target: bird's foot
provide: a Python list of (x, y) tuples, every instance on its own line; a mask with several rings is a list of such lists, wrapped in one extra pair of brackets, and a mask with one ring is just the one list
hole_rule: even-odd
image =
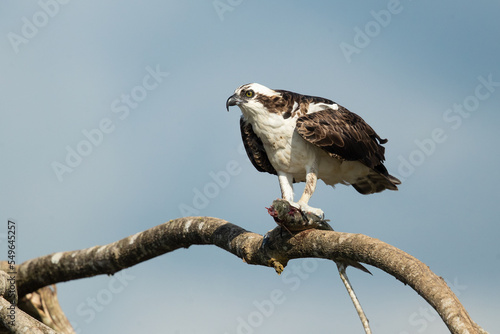
[[(276, 199), (268, 209), (267, 207), (268, 212), (274, 219), (279, 226), (283, 229), (281, 232), (286, 231), (293, 235), (295, 233), (309, 229), (333, 230), (324, 218), (324, 214), (322, 210), (309, 207), (309, 206), (299, 202), (297, 203), (280, 199)], [(264, 244), (268, 241), (267, 235), (264, 239)]]
[(308, 204), (303, 203), (299, 201), (300, 202), (294, 203), (296, 202), (291, 202), (291, 205), (305, 213), (311, 213), (317, 216), (322, 220), (324, 220), (324, 213), (321, 209), (317, 208), (310, 207)]

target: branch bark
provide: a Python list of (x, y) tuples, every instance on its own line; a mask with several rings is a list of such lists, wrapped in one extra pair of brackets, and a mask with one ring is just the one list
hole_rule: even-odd
[(17, 334), (31, 333), (36, 334), (56, 334), (58, 333), (51, 328), (33, 318), (29, 315), (12, 304), (4, 298), (0, 296), (0, 322), (10, 333)]
[(39, 321), (60, 333), (71, 334), (75, 334), (75, 332), (69, 321), (61, 308), (57, 296), (57, 289), (55, 285), (46, 286), (24, 296), (19, 301), (19, 308)]
[(111, 274), (160, 255), (193, 245), (213, 244), (241, 258), (245, 263), (272, 267), (280, 274), (290, 259), (310, 257), (330, 259), (339, 263), (350, 264), (361, 262), (374, 266), (386, 272), (411, 287), (420, 295), (436, 310), (452, 333), (487, 333), (480, 327), (474, 323), (458, 299), (442, 278), (434, 274), (425, 264), (408, 254), (379, 240), (364, 235), (313, 229), (303, 231), (292, 236), (278, 227), (268, 234), (269, 240), (262, 246), (263, 237), (221, 219), (206, 217), (188, 217), (176, 219), (104, 246), (96, 246), (82, 250), (56, 253), (30, 260), (19, 265), (17, 269), (17, 281), (19, 297), (48, 285), (71, 280), (103, 274)]

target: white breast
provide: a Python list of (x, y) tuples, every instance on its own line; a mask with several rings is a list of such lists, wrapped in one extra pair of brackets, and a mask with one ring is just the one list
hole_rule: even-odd
[(267, 113), (267, 115), (253, 115), (246, 119), (252, 124), (253, 129), (256, 134), (262, 141), (266, 150), (268, 157), (271, 163), (277, 171), (300, 175), (300, 179), (305, 178), (305, 167), (313, 161), (315, 154), (313, 146), (305, 141), (295, 130), (296, 123), (298, 116), (292, 117), (285, 119), (280, 115)]

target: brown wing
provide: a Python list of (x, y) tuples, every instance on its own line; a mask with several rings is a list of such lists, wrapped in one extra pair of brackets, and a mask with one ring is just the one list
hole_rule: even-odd
[(271, 174), (277, 175), (276, 171), (269, 160), (261, 140), (254, 132), (251, 124), (245, 121), (245, 120), (242, 116), (240, 119), (240, 126), (243, 143), (248, 156), (254, 167), (260, 172), (267, 172)]
[(338, 110), (327, 108), (321, 111), (298, 117), (296, 131), (305, 139), (315, 145), (320, 147), (339, 159), (353, 161), (360, 161), (372, 169), (383, 162), (385, 149), (380, 144), (388, 141), (384, 139), (381, 139), (371, 127), (359, 116), (340, 106)]
[(374, 170), (374, 173), (370, 174), (364, 179), (360, 179), (359, 182), (352, 185), (361, 193), (366, 194), (381, 191), (385, 189), (397, 190), (396, 184), (401, 184), (398, 179), (388, 174), (387, 170), (383, 164), (385, 149), (381, 144), (387, 143), (387, 139), (382, 139), (378, 135), (361, 117), (341, 106), (336, 110), (329, 108), (299, 117), (297, 121), (296, 131), (306, 140), (328, 152), (332, 156), (341, 160), (354, 161), (359, 161)]

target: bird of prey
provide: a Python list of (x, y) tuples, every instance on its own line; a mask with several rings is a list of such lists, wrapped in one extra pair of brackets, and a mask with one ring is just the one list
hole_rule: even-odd
[[(249, 158), (257, 171), (270, 173), (278, 176), (282, 198), (303, 211), (324, 217), (322, 209), (310, 207), (308, 203), (316, 187), (318, 178), (328, 185), (342, 184), (351, 185), (361, 194), (377, 193), (386, 189), (397, 190), (397, 185), (401, 183), (397, 178), (389, 174), (383, 163), (385, 149), (382, 145), (388, 141), (380, 137), (361, 117), (329, 99), (313, 96), (304, 95), (284, 90), (274, 90), (256, 83), (241, 85), (226, 101), (226, 108), (237, 105), (242, 111), (240, 126), (243, 143)], [(306, 181), (306, 185), (302, 195), (298, 202), (294, 202), (293, 183)]]

